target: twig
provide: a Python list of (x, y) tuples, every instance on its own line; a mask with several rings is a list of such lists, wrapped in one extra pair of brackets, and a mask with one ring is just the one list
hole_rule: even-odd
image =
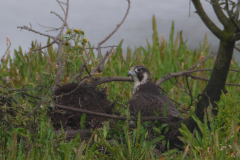
[[(55, 14), (58, 18), (64, 22), (64, 20), (60, 15), (53, 11), (52, 11), (49, 13)], [(64, 10), (64, 12), (65, 12), (65, 11)]]
[(88, 58), (87, 60), (88, 62), (90, 58), (93, 64), (94, 62), (94, 61), (90, 55), (88, 53), (86, 49), (83, 49), (83, 50)]
[[(102, 48), (109, 48), (112, 47), (110, 48), (115, 47), (119, 47), (117, 46), (113, 45), (111, 46), (99, 47)], [(94, 47), (92, 48), (83, 48), (86, 49), (98, 49), (98, 47)], [(71, 46), (74, 47), (75, 49), (75, 46)]]
[[(91, 76), (95, 71), (96, 73), (96, 71), (103, 62), (105, 62), (105, 61), (107, 58), (112, 52), (113, 46), (109, 52), (108, 50), (105, 56), (103, 60), (102, 58), (102, 61), (89, 73), (88, 69), (87, 71), (88, 73), (90, 77), (91, 77)], [(71, 80), (72, 83), (77, 77), (81, 77), (80, 73), (82, 72), (78, 73), (79, 74), (76, 74)], [(84, 49), (84, 50), (88, 57), (88, 59), (91, 58), (87, 53), (86, 49)], [(86, 68), (86, 63), (85, 65)], [(84, 67), (84, 66), (80, 66), (83, 67)], [(93, 63), (93, 60), (92, 61)]]
[[(59, 70), (57, 74), (57, 77), (55, 83), (53, 87), (53, 91), (55, 91), (57, 87), (58, 84), (60, 83), (62, 74), (63, 74), (63, 64), (62, 57), (63, 47), (62, 49), (63, 42), (59, 41), (57, 42), (58, 44), (58, 58)], [(67, 0), (67, 7), (65, 15), (65, 19), (64, 19), (62, 27), (58, 34), (55, 38), (54, 40), (58, 39), (61, 35), (65, 27), (66, 25), (67, 27), (67, 20), (69, 8), (69, 0)]]
[(69, 138), (70, 137), (76, 137), (76, 135), (80, 133), (80, 137), (83, 138), (85, 138), (90, 137), (92, 132), (90, 131), (92, 130), (86, 130), (80, 129), (78, 130), (68, 130), (63, 132), (62, 130), (56, 131), (53, 132), (56, 134), (62, 134), (63, 133), (67, 135), (65, 136)]
[(216, 55), (217, 55), (217, 52), (215, 52), (210, 55), (206, 57), (198, 63), (189, 68), (188, 70), (191, 70), (198, 66), (200, 64), (211, 58)]
[[(130, 0), (126, 0), (128, 1), (128, 8), (126, 13), (122, 20), (117, 26), (105, 39), (98, 43), (98, 51), (99, 61), (101, 62), (103, 58), (102, 57), (101, 48), (100, 48), (102, 44), (106, 42), (118, 29), (123, 23), (125, 20), (129, 12), (130, 8)], [(102, 65), (97, 69), (101, 72), (103, 69), (103, 65)]]
[(35, 115), (35, 112), (39, 109), (42, 104), (43, 101), (41, 99), (36, 106), (35, 106), (33, 110), (33, 111)]
[(239, 33), (240, 29), (237, 23), (233, 18), (233, 17), (230, 12), (229, 9), (228, 4), (228, 0), (225, 0), (226, 3), (225, 8), (222, 7), (218, 4), (213, 3), (208, 0), (204, 0), (206, 1), (213, 5), (214, 5), (221, 8), (222, 9), (226, 11), (232, 22), (238, 31)]
[(235, 49), (240, 52), (240, 49), (238, 47), (234, 46)]
[(95, 86), (105, 83), (115, 81), (127, 81), (132, 82), (133, 81), (132, 78), (126, 77), (105, 77), (101, 78), (95, 81), (88, 85), (91, 86), (93, 86), (91, 87)]
[[(55, 104), (56, 107), (59, 108), (67, 110), (72, 111), (94, 115), (98, 116), (103, 117), (114, 119), (123, 120), (127, 120), (127, 117), (123, 116), (112, 115), (110, 114), (95, 112), (87, 110), (76, 108), (71, 107), (58, 104)], [(167, 117), (169, 116), (162, 117), (158, 117), (152, 116), (154, 117), (141, 117), (141, 120), (146, 121), (150, 121), (157, 120), (162, 122), (169, 123), (171, 118), (175, 118), (173, 117)], [(137, 121), (137, 118), (131, 118), (128, 120)]]
[(54, 44), (55, 43), (57, 42), (55, 41), (54, 39), (51, 43), (45, 46), (35, 49), (31, 50), (31, 52), (43, 49), (48, 47)]
[(226, 3), (224, 4), (226, 4), (225, 7), (228, 11), (229, 10), (228, 1), (229, 0), (225, 0)]
[(108, 50), (105, 56), (99, 63), (91, 72), (92, 73), (96, 72), (97, 70), (100, 66), (101, 65), (104, 63), (107, 58), (112, 52), (113, 46), (109, 52)]
[(9, 45), (8, 45), (6, 50), (4, 54), (1, 59), (3, 59), (4, 56), (5, 58), (5, 56), (8, 52), (11, 46), (11, 41), (9, 39), (8, 43), (9, 41)]
[(87, 63), (88, 62), (84, 62), (81, 66), (79, 70), (79, 74), (78, 79), (79, 77), (79, 83), (82, 75), (83, 70), (85, 67)]
[(191, 0), (189, 0), (189, 18), (190, 16), (191, 4)]
[(56, 38), (50, 35), (39, 32), (32, 29), (26, 26), (21, 26), (23, 27), (19, 26), (16, 28), (24, 29), (35, 33), (43, 36), (49, 37), (53, 39)]
[[(189, 70), (181, 72), (176, 73), (172, 73), (168, 74), (161, 78), (156, 82), (156, 85), (159, 86), (160, 84), (173, 77), (186, 76), (186, 75), (192, 77), (192, 78), (196, 78), (197, 77), (190, 74), (190, 73), (194, 72), (203, 71), (212, 71), (212, 69), (200, 69), (196, 70)], [(203, 79), (205, 78), (198, 77), (197, 79), (205, 80), (208, 81), (208, 79)], [(240, 71), (236, 70), (229, 69), (229, 71), (231, 71), (240, 72)], [(226, 85), (234, 85), (232, 84), (227, 84), (226, 82)], [(238, 84), (234, 84), (237, 86), (238, 86)]]
[(193, 102), (193, 98), (192, 94), (189, 83), (188, 78), (188, 76), (185, 76), (188, 89), (191, 100), (191, 102), (189, 106), (191, 106)]
[[(192, 78), (195, 79), (199, 79), (205, 81), (209, 81), (209, 79), (204, 78), (192, 75), (188, 75)], [(240, 86), (240, 84), (230, 83), (225, 83), (225, 85), (238, 86)]]
[(38, 23), (37, 22), (38, 25), (44, 28), (45, 28), (53, 29), (58, 30), (62, 28), (57, 28), (44, 26)]

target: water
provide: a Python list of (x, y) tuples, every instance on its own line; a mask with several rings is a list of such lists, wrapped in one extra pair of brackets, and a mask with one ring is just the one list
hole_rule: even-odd
[[(123, 48), (125, 52), (128, 45), (132, 48), (135, 46), (146, 46), (146, 38), (151, 42), (152, 30), (152, 17), (155, 13), (159, 35), (163, 35), (168, 40), (172, 21), (173, 19), (175, 23), (175, 31), (183, 30), (183, 37), (185, 40), (188, 38), (187, 46), (191, 49), (199, 47), (199, 43), (203, 43), (205, 33), (207, 33), (211, 51), (217, 51), (219, 41), (205, 26), (196, 13), (194, 13), (195, 9), (193, 5), (191, 5), (190, 14), (191, 14), (189, 18), (189, 0), (131, 0), (131, 8), (128, 16), (124, 23), (114, 35), (104, 44), (101, 46), (116, 45), (124, 38)], [(8, 36), (12, 42), (11, 53), (20, 46), (23, 48), (23, 51), (27, 51), (31, 44), (31, 41), (36, 39), (44, 45), (47, 43), (47, 38), (25, 30), (20, 31), (17, 26), (29, 25), (30, 22), (32, 25), (33, 29), (55, 36), (58, 32), (45, 32), (46, 28), (41, 27), (36, 23), (50, 27), (60, 27), (62, 23), (59, 18), (49, 12), (54, 11), (63, 16), (62, 11), (58, 4), (55, 0), (28, 0), (20, 1), (14, 0), (2, 1), (0, 2), (1, 25), (0, 36), (0, 56), (1, 58), (6, 49), (6, 36)], [(116, 26), (122, 20), (127, 8), (127, 0), (82, 0), (77, 1), (70, 0), (70, 7), (68, 23), (71, 28), (76, 28), (84, 30), (86, 34), (86, 38), (93, 44), (97, 45), (97, 43), (104, 39)], [(211, 4), (210, 6), (208, 2), (202, 0), (203, 5), (210, 18), (221, 28), (222, 28), (212, 10)], [(240, 58), (239, 53), (234, 53), (234, 56), (239, 62)]]

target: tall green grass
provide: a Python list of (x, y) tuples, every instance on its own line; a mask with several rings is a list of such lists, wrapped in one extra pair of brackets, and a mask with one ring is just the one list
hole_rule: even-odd
[[(46, 50), (23, 53), (21, 47), (13, 52), (15, 56), (7, 55), (6, 60), (1, 60), (0, 67), (0, 73), (1, 77), (0, 84), (1, 115), (0, 122), (0, 159), (115, 159), (152, 159), (156, 158), (175, 159), (219, 159), (217, 158), (234, 159), (239, 153), (239, 118), (239, 88), (231, 86), (226, 87), (230, 94), (223, 95), (219, 104), (219, 114), (215, 117), (211, 117), (210, 107), (206, 111), (204, 123), (201, 123), (194, 114), (190, 112), (195, 120), (198, 124), (200, 131), (189, 132), (187, 128), (183, 125), (181, 132), (184, 136), (179, 138), (185, 143), (185, 150), (181, 152), (177, 150), (170, 150), (163, 154), (157, 154), (153, 151), (155, 147), (155, 141), (149, 142), (145, 136), (149, 133), (138, 123), (137, 129), (132, 130), (125, 121), (116, 122), (115, 126), (119, 130), (110, 131), (106, 123), (102, 129), (95, 130), (91, 138), (94, 142), (81, 140), (81, 135), (75, 139), (70, 141), (66, 141), (63, 135), (54, 135), (53, 129), (47, 116), (47, 107), (53, 103), (51, 96), (52, 94), (51, 87), (53, 84), (58, 70), (57, 61), (58, 50), (50, 46)], [(154, 81), (170, 73), (183, 71), (196, 64), (209, 54), (209, 47), (206, 34), (203, 44), (197, 49), (192, 51), (187, 48), (187, 41), (183, 41), (182, 32), (174, 33), (174, 22), (172, 25), (169, 41), (167, 41), (161, 36), (159, 40), (155, 17), (153, 17), (153, 27), (152, 44), (147, 40), (146, 45), (134, 49), (128, 48), (125, 54), (122, 50), (122, 40), (116, 49), (112, 52), (104, 65), (104, 72), (95, 76), (99, 77), (110, 76), (126, 76), (130, 67), (134, 65), (141, 64), (145, 65), (149, 70)], [(88, 68), (92, 68), (98, 64), (98, 57), (95, 56), (93, 48), (88, 50), (87, 56), (75, 43), (75, 48), (71, 48), (67, 44), (63, 46), (63, 52), (64, 72), (61, 78), (61, 85), (68, 83), (79, 72), (79, 68), (86, 60)], [(180, 77), (176, 80), (172, 79), (175, 83), (179, 82), (180, 86), (168, 81), (164, 82), (161, 86), (167, 92), (167, 96), (180, 103), (179, 110), (188, 109), (191, 99), (184, 88), (187, 88), (185, 77)], [(125, 104), (130, 99), (132, 91), (132, 83), (128, 82), (111, 82), (100, 86), (107, 87), (110, 101), (117, 99)], [(194, 99), (203, 90), (207, 83), (200, 80), (189, 79), (189, 83)], [(229, 72), (227, 82), (234, 83), (239, 83), (240, 78), (239, 73), (233, 72)], [(199, 65), (196, 69), (212, 68), (214, 63), (214, 57)], [(204, 71), (193, 73), (195, 75), (201, 77), (210, 78), (211, 72)], [(33, 109), (41, 99), (44, 102), (36, 113)], [(123, 114), (126, 114), (126, 110), (119, 105), (115, 108)], [(230, 69), (239, 69), (238, 64), (233, 60)], [(40, 47), (36, 40), (32, 45), (32, 50)], [(121, 141), (110, 142), (114, 138), (118, 138)], [(91, 48), (92, 46), (88, 41), (87, 46)], [(164, 138), (159, 135), (158, 140)], [(84, 71), (83, 76), (88, 75)], [(207, 120), (210, 122), (208, 126)]]

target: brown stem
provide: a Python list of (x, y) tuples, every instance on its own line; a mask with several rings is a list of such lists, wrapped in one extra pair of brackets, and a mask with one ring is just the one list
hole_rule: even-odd
[[(126, 0), (128, 1), (128, 8), (125, 15), (122, 20), (117, 26), (105, 39), (98, 43), (98, 52), (99, 62), (101, 62), (103, 58), (101, 51), (101, 45), (107, 41), (118, 29), (123, 23), (125, 20), (129, 12), (130, 8), (130, 0)], [(103, 70), (103, 63), (98, 69), (100, 72)]]
[[(127, 117), (123, 116), (112, 115), (110, 114), (95, 112), (87, 110), (75, 108), (71, 107), (58, 104), (55, 104), (56, 107), (59, 108), (71, 111), (77, 112), (84, 113), (92, 115), (101, 116), (99, 117), (104, 117), (112, 119), (125, 120), (127, 120)], [(156, 120), (161, 121), (167, 123), (171, 121), (171, 118), (175, 118), (173, 117), (169, 117), (165, 116), (167, 117), (141, 117), (141, 120), (146, 121), (151, 121)], [(137, 118), (133, 117), (128, 120), (137, 121)]]
[(127, 81), (132, 82), (133, 80), (131, 78), (127, 77), (105, 77), (101, 78), (95, 81), (88, 85), (91, 86), (93, 87), (94, 86), (101, 85), (99, 84), (115, 81)]

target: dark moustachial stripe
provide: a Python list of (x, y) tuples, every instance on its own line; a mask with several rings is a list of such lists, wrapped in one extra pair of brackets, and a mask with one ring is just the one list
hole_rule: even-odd
[(138, 73), (137, 76), (139, 81), (141, 82), (143, 78), (143, 75), (140, 73)]

